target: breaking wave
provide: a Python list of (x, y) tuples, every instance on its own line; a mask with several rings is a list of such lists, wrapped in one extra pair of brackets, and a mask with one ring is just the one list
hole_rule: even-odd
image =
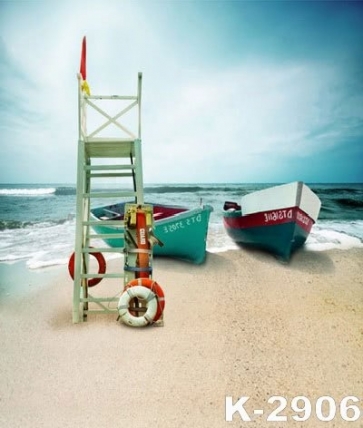
[(5, 189), (0, 189), (0, 195), (5, 196), (43, 196), (48, 195), (55, 194), (56, 190), (56, 188), (34, 188), (30, 189), (24, 188), (3, 188)]
[(76, 187), (65, 187), (50, 187), (28, 188), (4, 188), (0, 189), (0, 196), (5, 196), (12, 197), (10, 196), (21, 197), (41, 197), (53, 195), (59, 196), (66, 195), (64, 196), (72, 195), (76, 195)]

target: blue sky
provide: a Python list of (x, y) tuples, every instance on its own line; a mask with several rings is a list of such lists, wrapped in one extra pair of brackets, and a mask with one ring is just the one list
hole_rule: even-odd
[(144, 181), (148, 183), (185, 182), (279, 182), (298, 180), (309, 182), (363, 182), (363, 3), (327, 1), (121, 1), (0, 1), (0, 126), (1, 132), (0, 183), (74, 183), (76, 179), (77, 131), (77, 82), (82, 36), (87, 35), (87, 78), (93, 94), (127, 94), (135, 92), (138, 71), (143, 71), (143, 145)]

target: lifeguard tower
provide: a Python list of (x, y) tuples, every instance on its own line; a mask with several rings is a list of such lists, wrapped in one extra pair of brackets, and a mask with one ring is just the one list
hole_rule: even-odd
[[(97, 201), (127, 198), (134, 198), (135, 204), (143, 204), (143, 180), (141, 138), (141, 105), (142, 73), (138, 74), (136, 95), (90, 95), (84, 72), (78, 75), (78, 116), (79, 126), (77, 172), (76, 229), (74, 264), (73, 323), (85, 321), (89, 312), (117, 312), (117, 308), (113, 302), (117, 302), (120, 296), (93, 297), (89, 290), (89, 285), (93, 285), (104, 278), (124, 278), (123, 262), (119, 264), (120, 272), (106, 273), (101, 265), (98, 273), (91, 273), (90, 256), (95, 255), (98, 260), (104, 260), (103, 254), (112, 252), (123, 256), (124, 248), (110, 247), (98, 243), (105, 237), (92, 231), (92, 224), (97, 221), (99, 225), (102, 220), (92, 219), (91, 210), (92, 201)], [(122, 122), (123, 118), (133, 110), (136, 115), (132, 123), (136, 129), (132, 130)], [(102, 180), (106, 184), (118, 178), (118, 186), (106, 190), (102, 190)], [(122, 231), (111, 235), (107, 234), (107, 239), (117, 239), (124, 238)], [(90, 132), (89, 127), (90, 111), (92, 115), (92, 124), (97, 123), (94, 129)], [(124, 225), (123, 220), (114, 220), (113, 225)], [(125, 180), (130, 183), (130, 187), (121, 185), (120, 180)], [(94, 190), (101, 187), (101, 191)]]

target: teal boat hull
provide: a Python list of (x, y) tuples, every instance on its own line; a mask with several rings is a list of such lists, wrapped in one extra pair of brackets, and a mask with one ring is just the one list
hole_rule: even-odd
[(224, 225), (227, 233), (233, 241), (242, 246), (255, 248), (267, 251), (286, 261), (290, 259), (291, 255), (299, 248), (303, 246), (310, 232), (310, 229), (297, 224), (295, 220), (272, 225), (256, 224), (250, 216), (242, 217), (240, 212), (236, 211), (231, 213), (229, 212), (224, 213)]
[[(211, 206), (207, 205), (193, 209), (170, 205), (163, 205), (146, 202), (146, 204), (152, 205), (154, 209), (154, 235), (162, 242), (163, 246), (155, 245), (153, 248), (153, 255), (169, 257), (183, 260), (197, 264), (204, 263), (206, 256), (206, 247), (208, 228), (210, 215), (213, 210)], [(91, 210), (91, 216), (96, 223), (91, 226), (97, 234), (105, 235), (123, 232), (123, 226), (118, 226), (112, 225), (112, 220), (119, 220), (123, 218), (125, 202), (97, 208)], [(124, 247), (124, 239), (107, 239), (107, 237), (102, 239), (111, 247)], [(110, 224), (104, 224), (96, 225), (98, 220), (104, 220), (107, 218)], [(111, 212), (115, 214), (110, 218)]]

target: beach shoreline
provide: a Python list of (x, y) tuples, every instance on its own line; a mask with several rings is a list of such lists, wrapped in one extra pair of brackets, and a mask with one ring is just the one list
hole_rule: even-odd
[[(257, 251), (236, 250), (218, 253), (208, 253), (206, 262), (201, 267), (170, 259), (155, 258), (153, 278), (162, 286), (166, 296), (165, 327), (136, 329), (116, 322), (116, 315), (90, 315), (86, 323), (72, 324), (72, 306), (73, 284), (65, 265), (26, 273), (22, 267), (16, 277), (15, 271), (20, 265), (0, 268), (2, 281), (0, 311), (2, 350), (0, 358), (0, 427), (72, 427), (82, 425), (90, 428), (103, 426), (139, 428), (146, 427), (209, 427), (245, 426), (238, 414), (234, 414), (232, 422), (225, 422), (225, 396), (231, 396), (235, 402), (241, 395), (250, 397), (245, 407), (252, 419), (246, 426), (278, 426), (267, 421), (267, 415), (278, 405), (267, 403), (271, 396), (287, 397), (287, 406), (281, 413), (288, 417), (280, 426), (303, 426), (292, 419), (291, 398), (304, 394), (313, 404), (321, 396), (331, 396), (337, 404), (346, 396), (363, 397), (363, 386), (361, 364), (363, 357), (363, 256), (363, 249), (316, 252), (302, 250), (294, 254), (289, 264), (281, 264), (273, 256)], [(4, 288), (4, 271), (8, 279), (17, 282), (25, 275), (22, 285), (14, 293)], [(304, 427), (327, 426), (313, 415), (303, 423)], [(338, 413), (330, 426), (347, 426)], [(101, 293), (109, 287), (105, 279), (97, 287)], [(253, 409), (264, 409), (264, 416), (253, 415)], [(113, 259), (108, 265), (110, 272), (117, 264)], [(362, 427), (361, 419), (348, 425)]]

